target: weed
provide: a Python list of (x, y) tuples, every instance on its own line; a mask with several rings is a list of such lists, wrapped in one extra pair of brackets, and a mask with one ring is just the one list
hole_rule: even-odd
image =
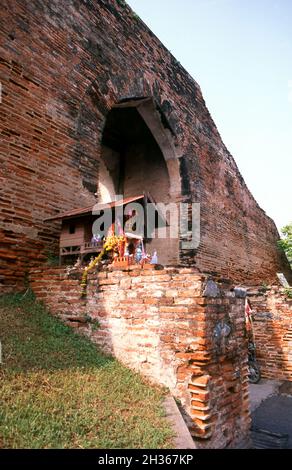
[(287, 298), (292, 299), (292, 287), (287, 287), (289, 288), (285, 288), (284, 291), (285, 294)]

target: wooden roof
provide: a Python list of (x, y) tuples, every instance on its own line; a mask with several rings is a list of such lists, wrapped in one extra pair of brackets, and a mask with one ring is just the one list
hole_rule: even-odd
[(107, 203), (100, 203), (82, 208), (76, 209), (58, 214), (54, 216), (45, 219), (45, 221), (49, 221), (61, 219), (66, 219), (85, 216), (90, 215), (94, 215), (96, 211), (101, 210), (108, 208), (112, 208), (122, 206), (134, 202), (138, 201), (145, 198), (152, 203), (156, 204), (154, 200), (148, 192), (147, 194), (143, 194), (138, 196), (130, 197)]

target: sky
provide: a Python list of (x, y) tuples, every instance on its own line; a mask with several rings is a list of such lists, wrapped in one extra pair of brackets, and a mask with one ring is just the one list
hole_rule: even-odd
[(202, 90), (205, 101), (225, 144), (235, 159), (248, 187), (259, 204), (274, 221), (279, 229), (292, 221), (292, 0), (128, 0), (126, 1), (198, 83)]

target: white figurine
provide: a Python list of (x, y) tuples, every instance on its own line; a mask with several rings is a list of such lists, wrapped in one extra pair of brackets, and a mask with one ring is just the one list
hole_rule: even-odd
[(158, 262), (157, 251), (155, 250), (151, 259), (150, 264), (158, 264)]

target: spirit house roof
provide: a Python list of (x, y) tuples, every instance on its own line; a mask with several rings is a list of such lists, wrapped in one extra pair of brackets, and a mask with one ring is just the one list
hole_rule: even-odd
[(107, 208), (111, 208), (123, 206), (133, 202), (143, 201), (145, 203), (149, 202), (155, 204), (155, 202), (151, 195), (148, 192), (147, 194), (143, 194), (136, 196), (121, 199), (107, 203), (100, 203), (82, 208), (76, 209), (69, 211), (64, 212), (48, 218), (44, 221), (49, 221), (53, 220), (74, 218), (78, 216), (78, 217), (83, 216), (94, 215), (95, 211), (102, 210)]

